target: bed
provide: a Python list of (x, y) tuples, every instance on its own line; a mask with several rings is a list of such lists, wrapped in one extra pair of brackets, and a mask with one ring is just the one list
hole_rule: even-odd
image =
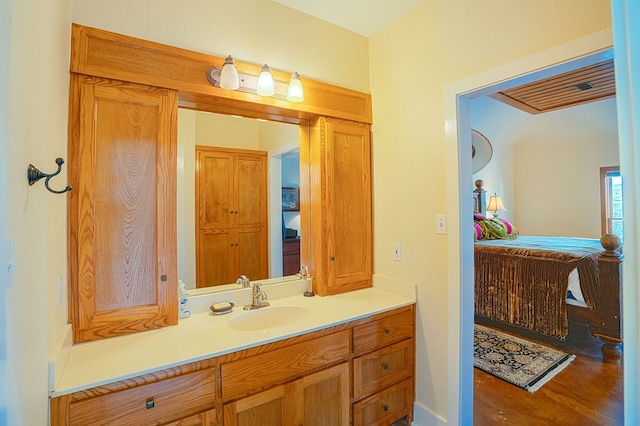
[(603, 341), (602, 350), (605, 362), (617, 362), (621, 354), (621, 277), (622, 257), (619, 237), (607, 233), (600, 239), (531, 236), (520, 235), (515, 227), (504, 219), (486, 218), (486, 199), (482, 181), (478, 180), (474, 193), (474, 241), (475, 315), (492, 320), (520, 327), (564, 340), (568, 332), (568, 320), (573, 319), (589, 324), (591, 334)]

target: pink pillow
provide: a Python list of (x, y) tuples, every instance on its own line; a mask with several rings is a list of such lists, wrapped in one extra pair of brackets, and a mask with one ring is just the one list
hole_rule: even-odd
[(507, 234), (512, 234), (513, 230), (513, 227), (511, 223), (504, 219), (500, 218), (497, 218), (506, 226), (507, 230)]
[(474, 241), (477, 241), (482, 239), (483, 238), (483, 234), (482, 230), (478, 224), (474, 222), (474, 230), (475, 228), (474, 235)]

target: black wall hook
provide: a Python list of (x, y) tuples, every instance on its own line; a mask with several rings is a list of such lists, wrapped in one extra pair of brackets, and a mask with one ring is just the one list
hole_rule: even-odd
[(45, 179), (45, 186), (50, 192), (58, 194), (62, 194), (72, 189), (71, 186), (68, 186), (64, 189), (59, 191), (52, 189), (49, 185), (49, 180), (60, 173), (64, 161), (62, 158), (58, 158), (54, 161), (58, 164), (58, 170), (51, 174), (47, 174), (42, 172), (37, 168), (31, 164), (29, 164), (27, 172), (28, 178), (29, 186), (31, 186), (43, 177), (47, 179)]

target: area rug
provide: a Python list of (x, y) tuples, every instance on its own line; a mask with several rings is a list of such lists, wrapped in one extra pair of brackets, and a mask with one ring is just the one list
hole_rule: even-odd
[(474, 332), (474, 366), (486, 372), (532, 393), (536, 391), (566, 367), (575, 359), (575, 355), (570, 355), (552, 348), (541, 345), (489, 328), (476, 324)]

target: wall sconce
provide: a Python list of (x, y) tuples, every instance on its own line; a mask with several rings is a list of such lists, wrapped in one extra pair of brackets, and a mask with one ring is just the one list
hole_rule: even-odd
[(220, 76), (220, 87), (227, 90), (237, 90), (239, 87), (239, 78), (235, 63), (231, 55), (229, 55), (225, 60)]
[(287, 92), (287, 99), (291, 102), (302, 102), (304, 99), (304, 93), (301, 82), (299, 74), (296, 72), (294, 72), (290, 80)]
[(503, 211), (507, 211), (503, 204), (500, 196), (497, 196), (497, 193), (494, 193), (494, 195), (490, 196), (490, 200), (487, 206), (487, 211), (493, 212), (493, 216), (497, 218), (498, 216), (498, 212)]
[(261, 72), (258, 78), (256, 90), (257, 94), (261, 96), (269, 97), (275, 95), (275, 87), (273, 78), (271, 73), (269, 67), (265, 64), (262, 68)]
[(238, 72), (233, 59), (230, 55), (226, 58), (222, 67), (212, 67), (208, 69), (206, 75), (207, 79), (213, 86), (228, 90), (235, 90), (246, 93), (257, 94), (261, 96), (270, 97), (286, 100), (290, 102), (302, 102), (304, 99), (304, 91), (302, 85), (300, 76), (297, 72), (293, 73), (289, 83), (273, 79), (268, 65), (264, 65), (259, 76), (252, 75)]
[(49, 185), (49, 180), (60, 173), (64, 161), (62, 158), (58, 158), (54, 161), (58, 164), (58, 169), (55, 173), (47, 174), (42, 172), (37, 168), (30, 163), (28, 167), (27, 174), (29, 186), (31, 186), (35, 183), (42, 178), (46, 178), (45, 181), (45, 186), (50, 192), (58, 194), (62, 194), (72, 189), (71, 186), (67, 186), (64, 190), (56, 190), (52, 189)]

